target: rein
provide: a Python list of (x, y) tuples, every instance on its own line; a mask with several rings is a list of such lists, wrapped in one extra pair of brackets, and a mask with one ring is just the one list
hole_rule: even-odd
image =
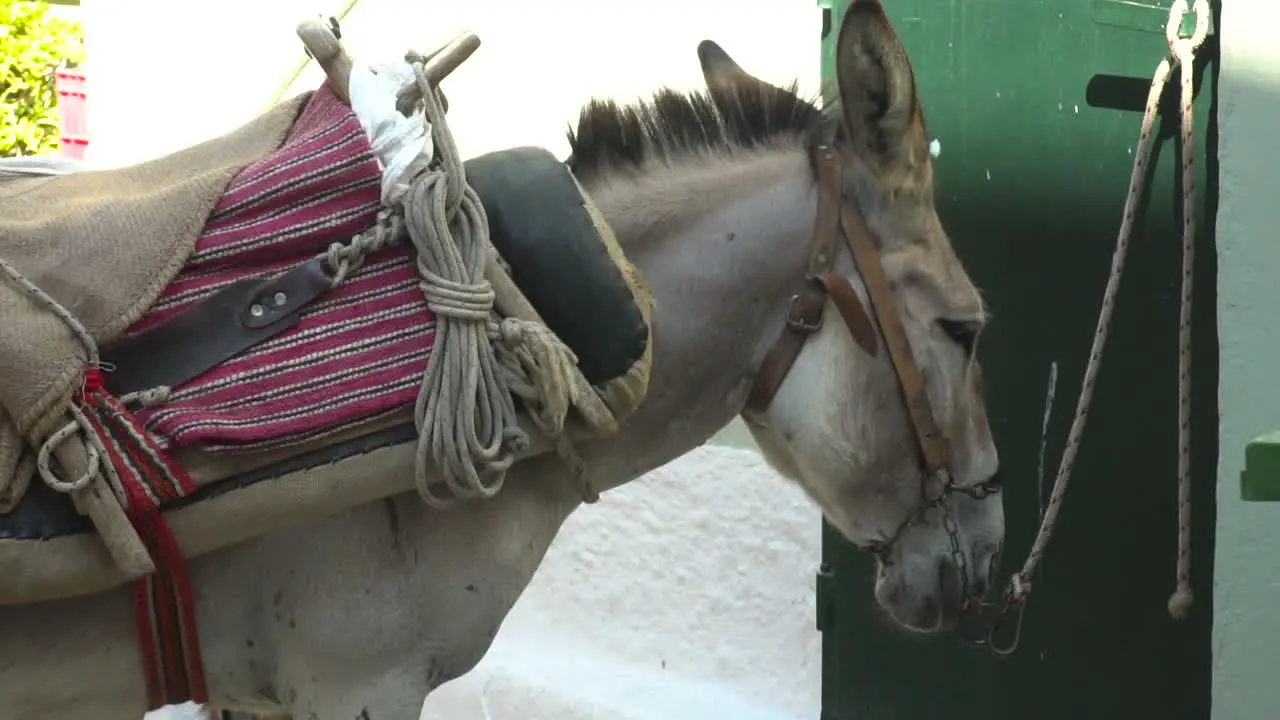
[[(782, 332), (765, 357), (747, 399), (743, 412), (760, 414), (766, 410), (797, 359), (807, 339), (823, 326), (826, 300), (832, 301), (854, 341), (871, 357), (879, 355), (878, 327), (897, 377), (899, 388), (908, 412), (921, 462), (921, 499), (886, 541), (857, 547), (871, 553), (887, 565), (893, 545), (912, 526), (923, 519), (933, 508), (939, 508), (950, 545), (952, 559), (961, 575), (962, 587), (969, 587), (967, 561), (961, 549), (958, 526), (945, 501), (953, 491), (981, 499), (1000, 491), (993, 480), (970, 486), (955, 486), (949, 469), (950, 453), (948, 441), (938, 429), (919, 366), (916, 362), (874, 240), (855, 204), (844, 197), (843, 168), (839, 152), (829, 145), (817, 148), (818, 200), (814, 230), (809, 246), (807, 273), (803, 289), (791, 298)], [(832, 271), (838, 237), (843, 237), (866, 288), (870, 312), (864, 307), (848, 276)]]

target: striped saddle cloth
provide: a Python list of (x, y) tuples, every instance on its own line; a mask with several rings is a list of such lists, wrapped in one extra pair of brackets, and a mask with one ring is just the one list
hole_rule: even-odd
[[(136, 417), (161, 447), (176, 446), (249, 450), (301, 442), (325, 431), (412, 404), (417, 396), (434, 338), (434, 317), (423, 296), (406, 243), (373, 254), (340, 285), (302, 308), (296, 325), (176, 387), (162, 405), (137, 411)], [(273, 276), (304, 262), (373, 225), (379, 209), (381, 172), (362, 127), (350, 109), (328, 92), (315, 92), (280, 149), (237, 174), (212, 212), (191, 258), (150, 311), (126, 333), (126, 338), (155, 326), (239, 280)]]

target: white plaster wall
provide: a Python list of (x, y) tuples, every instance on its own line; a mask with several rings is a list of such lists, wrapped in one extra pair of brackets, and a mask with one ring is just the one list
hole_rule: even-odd
[(506, 621), (489, 654), (474, 672), (440, 688), (427, 702), (422, 720), (817, 720), (820, 714), (821, 636), (815, 629), (815, 572), (820, 558), (821, 514), (797, 487), (781, 480), (753, 451), (707, 445), (572, 515), (533, 582)]
[[(462, 152), (467, 156), (520, 144), (543, 145), (562, 155), (568, 152), (562, 134), (584, 100), (595, 94), (629, 98), (664, 84), (687, 89), (701, 83), (694, 47), (704, 37), (716, 39), (748, 69), (776, 83), (798, 79), (809, 92), (817, 89), (820, 12), (813, 0), (646, 0), (640, 3), (611, 0), (362, 0), (343, 23), (344, 42), (355, 58), (394, 59), (410, 47), (428, 51), (466, 28), (479, 34), (484, 45), (444, 86), (451, 103), (450, 118)], [(339, 3), (310, 0), (228, 0), (215, 4), (176, 0), (84, 0), (83, 9), (92, 74), (91, 158), (108, 163), (130, 162), (172, 151), (234, 128), (258, 112), (302, 51), (293, 30), (300, 18), (335, 12)], [(312, 65), (294, 90), (316, 87), (322, 74)]]
[(1280, 427), (1280, 336), (1275, 332), (1277, 285), (1280, 281), (1280, 208), (1275, 199), (1280, 168), (1280, 140), (1275, 119), (1280, 118), (1280, 47), (1275, 38), (1280, 22), (1280, 5), (1272, 0), (1224, 0), (1222, 14), (1223, 51), (1219, 93), (1220, 189), (1217, 236), (1219, 250), (1220, 422), (1219, 490), (1215, 565), (1213, 703), (1213, 720), (1269, 720), (1280, 717), (1280, 641), (1280, 508), (1274, 504), (1241, 502), (1239, 486), (1245, 443), (1257, 436)]
[[(423, 716), (432, 720), (701, 720), (710, 717), (762, 720), (813, 719), (819, 715), (820, 639), (814, 628), (814, 577), (820, 554), (820, 515), (795, 488), (782, 482), (751, 452), (709, 445), (571, 517), (533, 584), (515, 608), (480, 669), (434, 695)], [(465, 157), (527, 143), (567, 155), (564, 132), (585, 100), (594, 95), (629, 99), (665, 85), (690, 89), (702, 84), (694, 48), (704, 38), (716, 39), (750, 71), (779, 84), (798, 79), (804, 92), (817, 91), (820, 12), (811, 0), (647, 0), (641, 3), (600, 0), (433, 0), (363, 0), (343, 23), (344, 42), (356, 59), (392, 59), (411, 46), (426, 51), (465, 29), (477, 32), (484, 44), (446, 83), (452, 128)], [(311, 0), (227, 1), (214, 5), (178, 0), (83, 0), (90, 86), (90, 161), (122, 165), (165, 154), (229, 130), (257, 114), (301, 54), (293, 26), (307, 15), (334, 13), (339, 5)], [(714, 440), (719, 444), (750, 445), (744, 429), (737, 422)], [(316, 87), (323, 77), (313, 65), (294, 86), (292, 92)]]

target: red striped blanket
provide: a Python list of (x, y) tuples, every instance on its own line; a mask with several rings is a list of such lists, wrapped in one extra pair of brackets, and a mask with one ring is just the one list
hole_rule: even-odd
[[(137, 412), (138, 418), (163, 446), (197, 446), (211, 450), (261, 448), (302, 441), (337, 427), (414, 403), (434, 339), (434, 318), (425, 303), (411, 257), (403, 246), (373, 254), (341, 285), (304, 309), (296, 326), (176, 388), (165, 404)], [(310, 259), (336, 241), (345, 241), (374, 224), (380, 196), (380, 172), (365, 134), (354, 114), (325, 88), (314, 93), (280, 150), (236, 175), (215, 208), (188, 264), (130, 333), (147, 329), (234, 281), (272, 275)]]

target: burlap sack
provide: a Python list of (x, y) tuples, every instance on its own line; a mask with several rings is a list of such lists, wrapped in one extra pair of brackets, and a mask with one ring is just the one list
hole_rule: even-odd
[[(82, 323), (97, 344), (106, 344), (119, 336), (150, 306), (191, 254), (207, 217), (231, 178), (242, 168), (278, 147), (310, 93), (286, 102), (226, 135), (158, 159), (119, 169), (0, 182), (0, 257), (69, 311)], [(10, 278), (0, 279), (0, 444), (0, 512), (18, 496), (33, 467), (26, 455), (52, 430), (65, 422), (65, 412), (86, 368), (87, 352), (65, 323)]]

